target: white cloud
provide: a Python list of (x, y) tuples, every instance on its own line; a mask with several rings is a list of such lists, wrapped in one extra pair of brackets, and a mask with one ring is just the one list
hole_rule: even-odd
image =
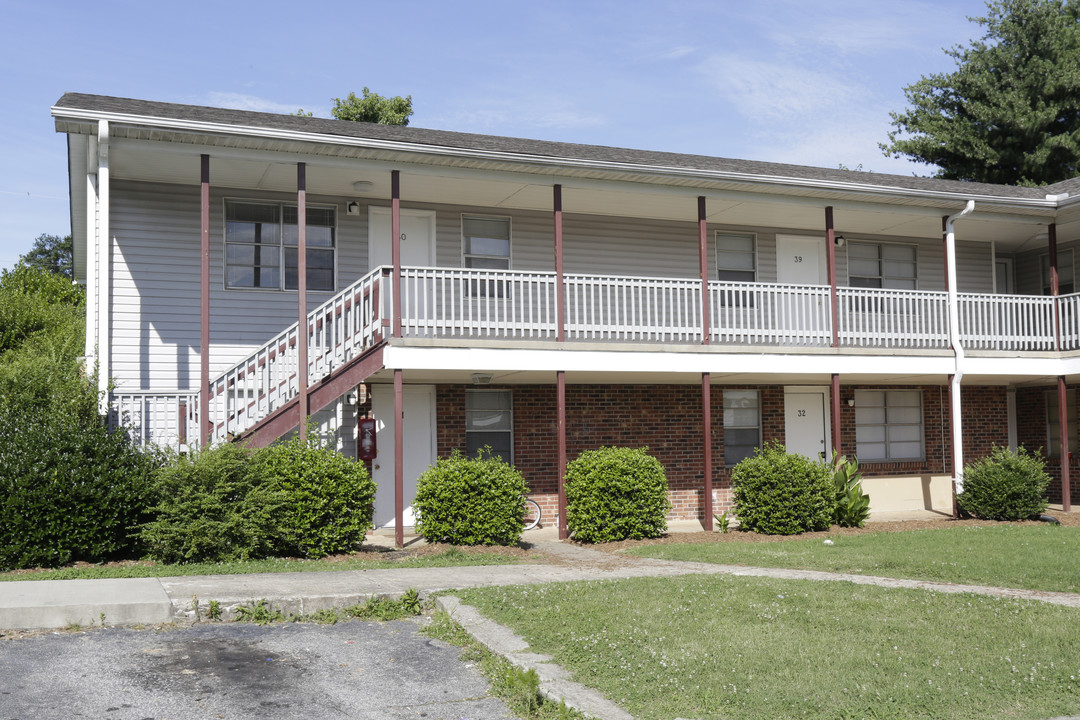
[(602, 126), (607, 123), (603, 115), (581, 111), (565, 100), (528, 96), (515, 99), (504, 99), (486, 103), (475, 103), (470, 108), (422, 119), (423, 126), (461, 129), (465, 131), (527, 136), (530, 129), (541, 128), (548, 129), (569, 130)]
[(717, 55), (700, 64), (699, 69), (728, 102), (741, 114), (749, 118), (777, 121), (789, 121), (810, 113), (820, 112), (821, 108), (851, 102), (858, 94), (857, 89), (829, 74), (795, 66), (788, 62), (773, 62), (754, 60), (732, 55)]

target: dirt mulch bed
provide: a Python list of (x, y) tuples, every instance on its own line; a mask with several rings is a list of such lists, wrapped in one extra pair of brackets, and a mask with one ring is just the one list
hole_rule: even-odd
[[(728, 542), (776, 542), (874, 533), (940, 529), (973, 526), (1027, 525), (1031, 526), (1044, 524), (1038, 521), (1001, 522), (971, 519), (959, 520), (943, 517), (938, 519), (869, 522), (862, 528), (847, 528), (835, 526), (826, 531), (812, 532), (788, 536), (764, 535), (744, 530), (734, 529), (725, 534), (713, 532), (669, 533), (660, 538), (645, 540), (631, 540), (587, 546), (601, 551), (617, 553), (626, 549), (643, 545)], [(1064, 526), (1080, 526), (1080, 512), (1066, 513), (1050, 510), (1044, 514), (1054, 517)]]

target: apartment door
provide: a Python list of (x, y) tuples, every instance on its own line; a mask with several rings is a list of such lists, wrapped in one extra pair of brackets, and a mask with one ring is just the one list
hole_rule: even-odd
[(786, 449), (790, 452), (801, 454), (812, 459), (830, 459), (831, 437), (828, 409), (830, 392), (828, 388), (808, 387), (787, 387), (785, 391), (785, 423)]
[[(401, 265), (408, 267), (429, 267), (435, 265), (435, 228), (436, 216), (434, 211), (407, 209), (402, 208), (400, 212), (401, 218)], [(369, 267), (374, 268), (379, 266), (392, 264), (391, 225), (391, 209), (386, 207), (369, 206)]]
[[(406, 385), (403, 389), (404, 473), (404, 494), (405, 508), (403, 524), (410, 527), (415, 523), (411, 505), (415, 499), (417, 478), (436, 461), (435, 408), (435, 386)], [(396, 522), (395, 503), (394, 400), (393, 385), (372, 385), (372, 406), (376, 422), (376, 438), (378, 454), (372, 463), (373, 477), (376, 484), (375, 511), (375, 527), (394, 527)]]
[(816, 237), (777, 235), (776, 242), (777, 282), (784, 284), (807, 285), (826, 284), (828, 279), (824, 239)]

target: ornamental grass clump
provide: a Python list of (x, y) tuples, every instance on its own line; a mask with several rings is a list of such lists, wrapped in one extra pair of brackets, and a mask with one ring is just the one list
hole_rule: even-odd
[(565, 479), (568, 530), (577, 541), (594, 543), (659, 537), (666, 529), (666, 513), (671, 508), (667, 495), (667, 482), (663, 466), (657, 459), (647, 454), (647, 448), (602, 447), (596, 450), (585, 451), (568, 464)]
[(523, 529), (523, 515), (525, 496), (528, 490), (523, 477), (515, 468), (489, 452), (481, 452), (476, 458), (469, 458), (456, 451), (449, 457), (441, 458), (418, 479), (414, 506), (419, 516), (417, 523), (418, 532), (429, 542), (446, 542), (456, 545), (517, 545)]
[(754, 455), (743, 460), (734, 467), (731, 477), (736, 515), (742, 528), (765, 534), (788, 535), (829, 528), (833, 522), (836, 493), (831, 469), (825, 464), (794, 453), (788, 453), (782, 444), (774, 442), (756, 450)]
[(1015, 451), (1005, 447), (994, 446), (989, 456), (972, 462), (965, 466), (963, 476), (963, 490), (957, 497), (957, 503), (961, 509), (979, 518), (1004, 521), (1032, 519), (1044, 512), (1047, 506), (1047, 488), (1051, 480), (1045, 469), (1045, 463), (1039, 455), (1029, 453), (1021, 446)]

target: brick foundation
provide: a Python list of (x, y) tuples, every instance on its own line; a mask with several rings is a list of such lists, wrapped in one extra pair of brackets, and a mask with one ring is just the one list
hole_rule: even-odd
[[(1017, 433), (1018, 444), (1033, 452), (1039, 452), (1046, 461), (1046, 470), (1052, 479), (1048, 492), (1050, 503), (1062, 503), (1061, 464), (1060, 458), (1047, 458), (1048, 422), (1046, 397), (1049, 392), (1057, 393), (1057, 387), (1053, 387), (1021, 388), (1016, 391)], [(1070, 499), (1073, 504), (1080, 502), (1080, 459), (1074, 456), (1069, 464), (1070, 484)], [(1075, 392), (1075, 388), (1067, 387), (1068, 392)]]

